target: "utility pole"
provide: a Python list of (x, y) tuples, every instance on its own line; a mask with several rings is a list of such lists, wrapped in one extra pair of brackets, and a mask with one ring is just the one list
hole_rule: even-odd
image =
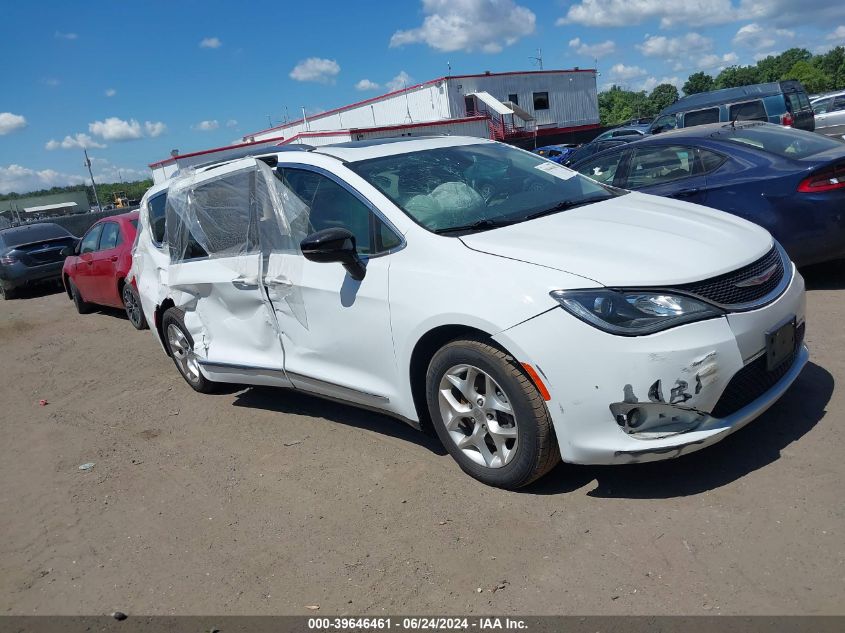
[(542, 52), (541, 48), (537, 48), (537, 56), (535, 57), (529, 57), (529, 59), (533, 61), (538, 65), (540, 70), (543, 70), (543, 65)]
[(99, 211), (103, 210), (100, 204), (94, 179), (91, 167), (91, 162), (87, 154), (87, 149), (84, 148), (85, 164), (88, 169), (92, 184), (96, 205)]

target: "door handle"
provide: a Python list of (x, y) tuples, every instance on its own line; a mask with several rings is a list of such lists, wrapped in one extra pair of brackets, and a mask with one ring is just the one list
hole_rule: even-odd
[(691, 188), (689, 189), (684, 189), (674, 193), (670, 196), (677, 198), (688, 197), (696, 194), (701, 192), (701, 188)]
[(241, 277), (233, 280), (232, 283), (236, 288), (241, 289), (253, 289), (258, 287), (258, 279), (249, 277)]

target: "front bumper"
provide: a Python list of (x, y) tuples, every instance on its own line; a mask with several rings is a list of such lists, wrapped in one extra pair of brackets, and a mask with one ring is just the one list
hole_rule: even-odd
[[(756, 418), (777, 401), (799, 374), (809, 357), (806, 347), (800, 344), (788, 369), (760, 397), (720, 418), (710, 415), (734, 375), (765, 349), (765, 333), (793, 316), (800, 325), (805, 319), (804, 281), (794, 268), (791, 283), (777, 301), (755, 310), (686, 325), (648, 336), (626, 337), (611, 336), (578, 320), (561, 309), (553, 309), (497, 335), (495, 339), (521, 360), (535, 367), (552, 396), (547, 403), (564, 461), (585, 464), (612, 464), (653, 461), (675, 457), (709, 446)], [(638, 406), (650, 416), (650, 422), (633, 428), (617, 416)]]

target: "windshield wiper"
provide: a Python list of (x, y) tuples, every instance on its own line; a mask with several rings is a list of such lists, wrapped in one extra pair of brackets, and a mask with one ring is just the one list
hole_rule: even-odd
[(437, 234), (445, 234), (461, 232), (465, 232), (480, 231), (503, 227), (522, 221), (525, 218), (518, 218), (516, 219), (483, 219), (464, 225), (435, 229), (433, 232)]
[(520, 218), (518, 221), (526, 221), (542, 217), (589, 204), (609, 199), (611, 196), (594, 196), (577, 200), (564, 200), (549, 208), (529, 214)]

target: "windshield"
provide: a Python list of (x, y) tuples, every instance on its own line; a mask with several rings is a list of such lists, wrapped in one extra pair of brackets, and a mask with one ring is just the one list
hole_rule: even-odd
[(530, 153), (501, 144), (484, 144), (446, 147), (372, 159), (349, 164), (351, 169), (377, 188), (414, 220), (425, 228), (438, 233), (483, 230), (528, 219), (532, 216), (606, 199), (622, 193), (599, 184), (568, 169)]
[(722, 130), (713, 134), (714, 138), (751, 147), (786, 158), (799, 159), (832, 149), (839, 148), (845, 150), (845, 145), (840, 141), (818, 134), (771, 124), (764, 124), (753, 126), (738, 126), (732, 130), (730, 125), (723, 126)]

